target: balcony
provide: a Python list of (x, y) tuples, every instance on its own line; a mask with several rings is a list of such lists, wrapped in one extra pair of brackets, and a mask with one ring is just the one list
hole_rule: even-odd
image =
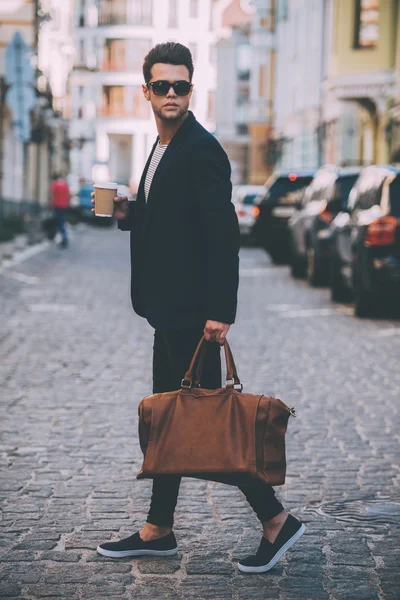
[(141, 86), (103, 86), (103, 103), (102, 107), (98, 109), (98, 117), (117, 118), (148, 119), (150, 115), (150, 108), (143, 95)]
[(152, 16), (153, 11), (152, 0), (101, 0), (99, 8), (99, 26), (125, 25), (152, 26), (153, 19)]
[(101, 61), (101, 68), (103, 71), (116, 72), (128, 72), (140, 73), (141, 71), (144, 58), (151, 48), (151, 40), (147, 39), (106, 39), (103, 51), (103, 58)]

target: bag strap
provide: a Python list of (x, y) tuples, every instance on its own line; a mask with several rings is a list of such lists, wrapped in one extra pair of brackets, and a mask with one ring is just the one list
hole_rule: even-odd
[[(209, 342), (207, 343), (203, 335), (196, 349), (189, 367), (181, 384), (182, 388), (188, 388), (198, 386), (200, 382), (204, 365), (205, 353), (207, 350)], [(242, 391), (243, 387), (238, 376), (236, 367), (230, 347), (226, 339), (223, 347), (224, 347), (227, 374), (225, 384), (226, 388), (234, 388)]]

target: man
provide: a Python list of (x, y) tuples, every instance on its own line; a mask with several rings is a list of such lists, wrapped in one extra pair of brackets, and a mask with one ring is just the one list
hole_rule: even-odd
[[(142, 93), (152, 106), (159, 134), (144, 171), (135, 202), (127, 202), (127, 198), (115, 198), (115, 217), (119, 219), (119, 229), (131, 230), (131, 296), (134, 310), (155, 328), (153, 359), (153, 393), (178, 390), (202, 334), (211, 343), (206, 354), (202, 387), (213, 389), (221, 387), (220, 349), (235, 318), (237, 302), (239, 235), (237, 219), (231, 200), (230, 165), (227, 156), (215, 138), (200, 125), (188, 109), (193, 87), (192, 83), (193, 65), (190, 51), (179, 43), (166, 43), (154, 47), (145, 59), (143, 67), (145, 82)], [(177, 553), (177, 545), (172, 529), (180, 482), (179, 476), (154, 477), (151, 504), (147, 520), (142, 530), (122, 541), (101, 544), (97, 549), (100, 554), (111, 557), (150, 555), (167, 556)], [(264, 535), (258, 554), (239, 563), (239, 569), (250, 572), (260, 572), (270, 569), (285, 551), (303, 532), (305, 526), (284, 511), (270, 486), (259, 488), (241, 488), (263, 524)]]
[(61, 235), (60, 247), (65, 248), (68, 246), (68, 240), (66, 228), (66, 211), (69, 205), (70, 195), (69, 187), (66, 181), (60, 176), (62, 175), (54, 174), (50, 189), (50, 204), (53, 209), (54, 215), (58, 230)]

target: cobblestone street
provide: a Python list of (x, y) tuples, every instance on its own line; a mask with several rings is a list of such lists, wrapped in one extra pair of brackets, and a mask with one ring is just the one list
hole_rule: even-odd
[(288, 472), (285, 486), (275, 489), (284, 506), (307, 525), (305, 534), (269, 574), (247, 575), (237, 572), (236, 560), (256, 550), (261, 537), (260, 525), (238, 489), (191, 479), (183, 480), (174, 524), (180, 552), (173, 558), (108, 559), (95, 554), (99, 542), (127, 536), (141, 528), (147, 513), (152, 483), (135, 479), (142, 459), (137, 433), (137, 406), (142, 397), (151, 393), (152, 328), (132, 312), (129, 295), (129, 235), (115, 230), (78, 226), (66, 251), (51, 245), (30, 258), (0, 270), (0, 382), (1, 386), (0, 495), (0, 598), (72, 600), (122, 599), (149, 600), (400, 600), (400, 543), (399, 391), (400, 320), (356, 320), (349, 305), (332, 305), (328, 290), (313, 289), (290, 278), (288, 267), (274, 267), (261, 249), (242, 249), (239, 314), (229, 338), (245, 391), (275, 395), (296, 408), (298, 418), (289, 420), (287, 439)]

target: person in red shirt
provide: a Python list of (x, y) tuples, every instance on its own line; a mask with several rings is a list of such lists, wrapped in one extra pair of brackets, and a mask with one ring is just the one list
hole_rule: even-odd
[(53, 176), (53, 180), (50, 187), (50, 205), (53, 209), (58, 231), (60, 232), (62, 239), (60, 246), (65, 249), (68, 245), (68, 240), (66, 228), (66, 211), (69, 206), (70, 196), (70, 192), (68, 184), (59, 174)]

